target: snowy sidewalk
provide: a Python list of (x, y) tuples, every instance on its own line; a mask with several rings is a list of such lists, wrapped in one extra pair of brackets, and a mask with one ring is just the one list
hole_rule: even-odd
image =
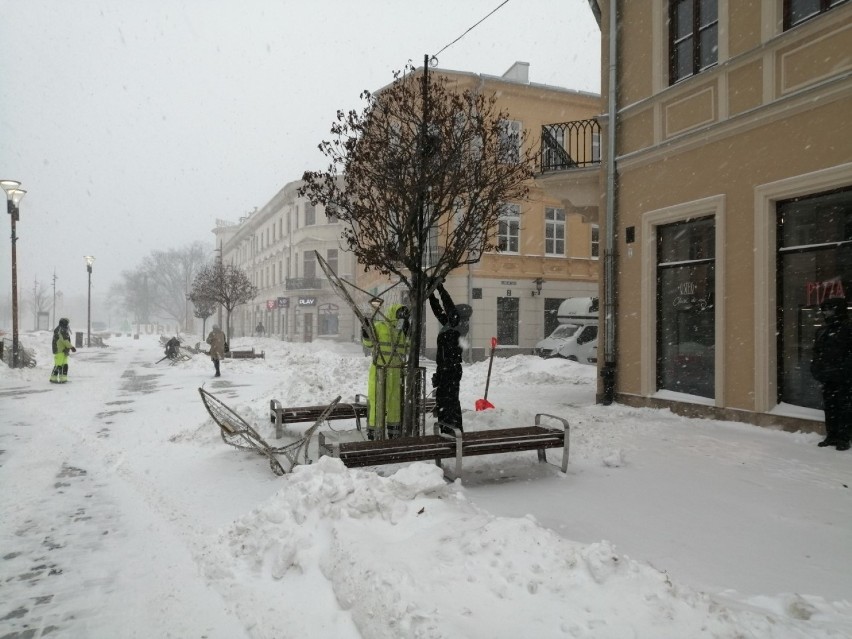
[[(72, 360), (68, 385), (38, 385), (38, 379), (28, 386), (0, 385), (5, 417), (0, 436), (0, 486), (0, 509), (4, 514), (0, 535), (3, 603), (0, 607), (0, 636), (4, 639), (39, 637), (109, 637), (120, 636), (179, 637), (204, 632), (210, 637), (244, 637), (244, 627), (227, 619), (218, 596), (195, 579), (196, 567), (180, 539), (173, 538), (166, 522), (158, 521), (157, 511), (147, 507), (126, 461), (135, 454), (133, 446), (111, 445), (116, 439), (129, 440), (122, 417), (134, 412), (137, 398), (156, 391), (165, 372), (140, 359), (133, 349), (80, 350)], [(205, 608), (205, 626), (185, 625), (186, 607)], [(135, 630), (121, 635), (120, 628)]]
[[(267, 359), (223, 362), (221, 378), (213, 379), (210, 359), (201, 355), (171, 367), (155, 338), (115, 339), (107, 349), (81, 349), (72, 357), (69, 384), (49, 385), (49, 332), (38, 336), (39, 368), (13, 371), (0, 368), (0, 509), (0, 639), (162, 637), (219, 639), (332, 637), (336, 639), (457, 638), (692, 639), (820, 639), (852, 637), (851, 454), (816, 448), (816, 434), (793, 434), (731, 423), (684, 419), (668, 412), (593, 405), (595, 369), (568, 362), (519, 356), (495, 361), (489, 396), (497, 409), (465, 412), (465, 427), (476, 430), (530, 422), (537, 411), (563, 416), (571, 422), (571, 459), (566, 476), (527, 453), (470, 458), (462, 484), (446, 484), (433, 464), (351, 470), (328, 458), (277, 478), (258, 456), (224, 446), (197, 393), (202, 384), (274, 442), (267, 404), (274, 397), (286, 406), (307, 405), (364, 392), (369, 364), (357, 344), (289, 344), (268, 340), (235, 340), (234, 347), (261, 347)], [(487, 363), (465, 367), (461, 401), (471, 409), (484, 388)]]

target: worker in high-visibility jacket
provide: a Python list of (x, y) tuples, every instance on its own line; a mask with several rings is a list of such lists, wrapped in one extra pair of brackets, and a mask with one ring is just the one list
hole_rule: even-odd
[[(402, 385), (402, 369), (406, 365), (409, 347), (409, 308), (400, 304), (392, 304), (384, 317), (380, 317), (372, 322), (372, 335), (368, 326), (362, 327), (362, 340), (365, 347), (371, 349), (373, 360), (369, 371), (368, 388), (369, 407), (367, 436), (374, 440), (379, 408), (377, 404), (377, 370), (383, 370), (385, 377), (384, 405), (385, 427), (388, 438), (397, 436), (401, 433), (402, 405), (403, 392)], [(376, 341), (374, 345), (372, 338), (374, 334)]]
[(52, 341), (52, 351), (54, 355), (54, 364), (49, 381), (52, 383), (66, 383), (68, 371), (68, 358), (69, 352), (77, 352), (71, 341), (70, 323), (68, 318), (61, 318), (58, 325), (55, 329)]

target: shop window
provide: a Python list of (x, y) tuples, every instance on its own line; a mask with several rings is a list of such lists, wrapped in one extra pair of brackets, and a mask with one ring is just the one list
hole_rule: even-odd
[(822, 409), (821, 389), (809, 372), (815, 333), (821, 322), (819, 305), (829, 297), (841, 297), (850, 300), (852, 283), (852, 188), (779, 202), (777, 206), (778, 286), (778, 359), (778, 402), (817, 409)]
[(658, 226), (657, 270), (657, 388), (710, 398), (715, 396), (715, 252), (714, 248), (715, 218), (708, 217)]
[(318, 335), (322, 336), (339, 335), (339, 309), (338, 305), (331, 303), (323, 304), (318, 307)]
[(514, 297), (497, 297), (497, 334), (498, 344), (505, 345), (518, 345), (519, 327), (519, 299)]
[(544, 332), (542, 337), (548, 337), (559, 324), (558, 315), (558, 308), (564, 300), (563, 298), (545, 298), (544, 303)]

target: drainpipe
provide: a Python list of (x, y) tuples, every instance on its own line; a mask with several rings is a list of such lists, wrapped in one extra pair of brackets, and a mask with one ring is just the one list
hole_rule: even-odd
[(609, 405), (613, 403), (615, 394), (616, 359), (616, 315), (615, 310), (616, 244), (616, 213), (615, 209), (616, 167), (615, 155), (616, 151), (617, 105), (616, 93), (617, 81), (617, 0), (610, 0), (609, 19), (608, 121), (607, 154), (606, 210), (605, 223), (606, 234), (605, 241), (604, 276), (604, 315), (605, 321), (604, 342), (604, 363), (601, 373), (603, 384), (602, 405)]

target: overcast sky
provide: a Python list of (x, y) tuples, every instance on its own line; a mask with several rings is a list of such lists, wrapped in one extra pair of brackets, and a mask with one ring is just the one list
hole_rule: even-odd
[[(18, 180), (28, 192), (21, 204), (17, 251), (19, 300), (32, 291), (34, 278), (50, 285), (55, 268), (58, 288), (67, 297), (86, 294), (84, 255), (94, 255), (93, 296), (103, 295), (122, 270), (134, 269), (153, 249), (179, 248), (198, 239), (213, 246), (212, 229), (217, 218), (232, 220), (268, 202), (284, 184), (300, 178), (304, 170), (325, 166), (316, 144), (327, 137), (337, 109), (361, 108), (359, 92), (384, 86), (410, 59), (419, 67), (425, 53), (436, 53), (501, 4), (504, 0), (242, 0), (0, 0), (0, 87), (0, 178)], [(511, 0), (439, 56), (439, 67), (500, 76), (516, 61), (530, 62), (530, 81), (592, 92), (600, 92), (600, 34), (586, 0)], [(11, 288), (9, 218), (3, 215), (0, 248), (0, 296), (7, 302)]]

